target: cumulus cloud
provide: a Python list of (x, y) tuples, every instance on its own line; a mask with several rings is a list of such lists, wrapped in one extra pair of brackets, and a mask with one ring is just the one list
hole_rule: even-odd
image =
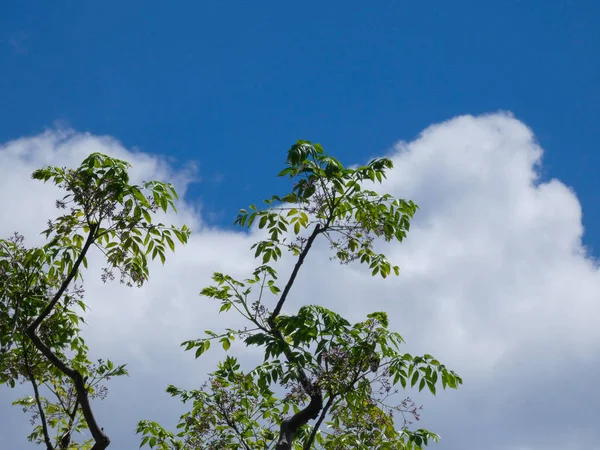
[[(415, 141), (397, 143), (388, 153), (395, 166), (381, 190), (414, 201), (421, 206), (406, 242), (384, 248), (391, 260), (401, 265), (401, 277), (384, 280), (372, 278), (363, 266), (339, 266), (329, 261), (326, 246), (316, 246), (302, 271), (288, 308), (315, 301), (358, 321), (370, 310), (388, 310), (394, 327), (404, 335), (411, 353), (432, 353), (463, 376), (465, 384), (459, 391), (439, 393), (437, 398), (410, 393), (426, 406), (422, 425), (442, 434), (441, 450), (516, 449), (595, 449), (600, 436), (596, 423), (600, 392), (594, 383), (600, 368), (600, 271), (582, 244), (582, 210), (574, 192), (558, 180), (540, 180), (543, 153), (530, 129), (507, 113), (476, 117), (464, 116), (425, 129)], [(100, 260), (92, 260), (86, 279), (87, 302), (92, 306), (85, 335), (94, 355), (130, 363), (131, 377), (113, 382), (109, 397), (98, 405), (99, 420), (109, 432), (116, 448), (136, 448), (138, 441), (132, 432), (138, 419), (147, 418), (173, 423), (181, 409), (162, 392), (168, 382), (191, 387), (199, 385), (219, 354), (196, 361), (177, 347), (182, 340), (202, 335), (203, 329), (236, 326), (234, 315), (217, 315), (218, 306), (197, 295), (215, 269), (243, 278), (255, 267), (249, 247), (256, 235), (204, 227), (201, 212), (187, 199), (179, 204), (180, 215), (167, 220), (189, 224), (195, 232), (188, 246), (169, 256), (166, 266), (153, 265), (150, 282), (143, 289), (127, 289), (117, 284), (102, 284), (97, 277)], [(125, 149), (116, 139), (63, 131), (54, 131), (10, 142), (0, 147), (0, 202), (5, 212), (0, 228), (1, 236), (18, 229), (33, 241), (53, 211), (55, 191), (30, 179), (30, 172), (45, 164), (76, 166), (86, 154), (96, 150), (131, 161), (133, 180), (159, 179), (173, 182), (183, 194), (193, 177), (189, 171), (175, 171), (166, 159)], [(6, 448), (25, 448), (26, 417), (6, 404), (15, 394), (3, 388), (0, 392), (0, 414), (14, 424), (5, 435)]]

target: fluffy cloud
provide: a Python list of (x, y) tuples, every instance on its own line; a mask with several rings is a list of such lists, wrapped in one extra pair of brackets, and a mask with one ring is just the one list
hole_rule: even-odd
[[(558, 180), (542, 181), (539, 177), (542, 153), (530, 129), (506, 113), (478, 117), (464, 116), (427, 128), (415, 141), (397, 143), (388, 154), (396, 165), (381, 190), (416, 201), (420, 208), (406, 242), (384, 250), (403, 269), (399, 279), (372, 279), (361, 266), (340, 267), (328, 261), (325, 246), (316, 246), (299, 278), (288, 308), (317, 301), (356, 320), (372, 310), (388, 310), (395, 328), (403, 334), (412, 353), (432, 353), (463, 376), (466, 385), (458, 391), (440, 393), (437, 397), (413, 395), (426, 406), (422, 424), (443, 435), (439, 449), (599, 449), (596, 420), (600, 391), (593, 382), (600, 369), (600, 272), (582, 244), (581, 209), (575, 193)], [(109, 397), (98, 405), (99, 420), (110, 434), (116, 448), (136, 448), (138, 441), (132, 432), (138, 419), (149, 418), (172, 423), (181, 409), (162, 392), (167, 383), (198, 386), (217, 355), (196, 361), (177, 347), (182, 340), (200, 335), (204, 329), (233, 325), (234, 315), (218, 315), (216, 305), (197, 296), (215, 269), (244, 277), (255, 267), (249, 248), (256, 236), (204, 227), (200, 211), (190, 203), (180, 202), (180, 214), (167, 220), (189, 224), (195, 232), (188, 246), (171, 255), (166, 266), (152, 266), (151, 281), (143, 289), (127, 289), (117, 284), (101, 284), (96, 272), (101, 261), (92, 259), (86, 281), (87, 301), (92, 305), (86, 337), (95, 356), (129, 362), (131, 377), (113, 382)], [(173, 170), (165, 159), (125, 149), (114, 139), (54, 130), (35, 137), (12, 141), (0, 147), (0, 201), (6, 214), (0, 224), (0, 236), (19, 230), (33, 242), (53, 210), (56, 192), (30, 179), (30, 172), (45, 164), (75, 166), (91, 151), (99, 151), (131, 161), (133, 180), (158, 179), (172, 181), (183, 194), (194, 172)], [(0, 414), (10, 419), (11, 429), (0, 442), (3, 448), (26, 448), (23, 439), (27, 418), (6, 404), (16, 393), (3, 389), (0, 393)]]

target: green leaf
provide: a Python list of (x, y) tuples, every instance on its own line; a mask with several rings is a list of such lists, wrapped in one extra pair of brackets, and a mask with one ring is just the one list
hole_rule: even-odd
[(260, 220), (259, 223), (259, 229), (263, 229), (265, 226), (267, 222), (268, 217), (265, 215), (263, 215)]
[(175, 250), (175, 246), (173, 240), (168, 236), (164, 236), (170, 249), (174, 252)]
[(226, 351), (230, 348), (231, 344), (230, 340), (226, 337), (224, 337), (220, 339), (220, 341), (222, 344), (224, 350)]
[(411, 382), (411, 387), (415, 387), (414, 386), (417, 382), (419, 378), (419, 374), (418, 371), (415, 371), (412, 377)]
[(436, 388), (434, 383), (432, 383), (428, 382), (427, 385), (430, 391), (433, 395), (436, 395)]

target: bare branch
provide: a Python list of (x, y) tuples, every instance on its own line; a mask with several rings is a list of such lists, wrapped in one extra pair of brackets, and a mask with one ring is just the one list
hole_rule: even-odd
[(71, 270), (52, 299), (37, 318), (28, 328), (28, 334), (32, 332), (34, 333), (41, 323), (52, 311), (57, 302), (58, 302), (77, 273), (78, 270), (95, 238), (95, 233), (98, 227), (97, 224), (92, 223), (89, 225), (90, 230), (86, 241), (79, 256), (73, 265)]
[(273, 312), (268, 320), (269, 325), (275, 330), (275, 318), (279, 315), (298, 273), (300, 268), (303, 263), (306, 256), (318, 234), (322, 233), (327, 228), (322, 228), (320, 224), (317, 224), (307, 241), (305, 246), (296, 263), (288, 281)]
[(44, 437), (44, 441), (48, 450), (54, 450), (49, 434), (47, 424), (45, 413), (42, 405), (38, 387), (35, 377), (32, 370), (25, 352), (24, 351), (24, 356), (26, 369), (28, 373), (29, 378), (33, 388), (36, 402), (40, 416), (40, 419)]

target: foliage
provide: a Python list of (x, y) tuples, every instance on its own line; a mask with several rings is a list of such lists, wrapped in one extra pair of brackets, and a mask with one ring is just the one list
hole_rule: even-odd
[[(105, 262), (101, 277), (104, 281), (113, 280), (116, 272), (123, 284), (140, 286), (149, 278), (148, 258), (159, 258), (164, 264), (166, 248), (175, 249), (174, 239), (186, 243), (190, 232), (185, 226), (180, 229), (153, 222), (153, 216), (160, 210), (175, 209), (174, 202), (177, 195), (172, 185), (156, 181), (146, 182), (140, 187), (129, 183), (129, 163), (94, 152), (76, 169), (48, 167), (33, 172), (33, 179), (51, 181), (67, 194), (55, 204), (62, 214), (49, 222), (46, 231), (47, 243), (41, 247), (26, 248), (23, 236), (17, 234), (0, 242), (0, 383), (13, 387), (18, 383), (30, 383), (34, 395), (16, 400), (15, 404), (32, 413), (33, 431), (28, 438), (50, 449), (104, 449), (111, 443), (94, 418), (90, 403), (90, 399), (103, 398), (106, 394), (105, 382), (112, 377), (127, 374), (124, 365), (116, 365), (110, 360), (100, 360), (94, 365), (88, 358), (88, 349), (80, 334), (86, 308), (83, 298), (82, 265), (87, 268), (87, 254), (93, 246), (103, 254)], [(93, 437), (77, 445), (74, 437), (87, 429)]]
[[(265, 360), (250, 370), (243, 370), (235, 357), (227, 356), (200, 389), (188, 391), (169, 386), (167, 392), (191, 404), (191, 410), (182, 416), (176, 432), (169, 432), (155, 422), (140, 421), (137, 432), (143, 434), (141, 446), (163, 449), (399, 449), (420, 449), (439, 436), (424, 429), (409, 430), (410, 419), (418, 419), (418, 407), (408, 399), (398, 400), (396, 394), (400, 388), (417, 386), (436, 394), (436, 386), (456, 388), (463, 380), (430, 355), (416, 356), (401, 352), (402, 336), (388, 329), (388, 316), (383, 312), (374, 312), (361, 322), (352, 324), (337, 313), (318, 305), (304, 305), (293, 315), (284, 315), (282, 309), (313, 242), (320, 236), (328, 241), (334, 258), (343, 264), (358, 261), (368, 266), (372, 274), (385, 278), (393, 272), (399, 275), (399, 267), (391, 265), (384, 254), (374, 252), (376, 239), (403, 241), (417, 208), (414, 202), (376, 193), (364, 186), (382, 182), (393, 163), (388, 159), (375, 159), (368, 164), (354, 169), (344, 167), (339, 161), (325, 154), (320, 145), (300, 140), (288, 151), (287, 166), (279, 175), (295, 180), (292, 191), (284, 196), (267, 198), (264, 210), (252, 205), (238, 215), (235, 223), (246, 228), (255, 223), (266, 232), (266, 237), (252, 246), (260, 264), (249, 279), (241, 281), (219, 272), (213, 275), (214, 284), (203, 289), (201, 295), (220, 301), (222, 312), (234, 310), (248, 321), (248, 326), (242, 329), (228, 329), (220, 333), (206, 331), (204, 337), (182, 343), (199, 358), (216, 341), (227, 351), (237, 338), (247, 346), (260, 347)], [(278, 274), (272, 263), (280, 259), (285, 248), (297, 259), (284, 285), (278, 285)], [(275, 306), (269, 310), (267, 292), (276, 296)]]

